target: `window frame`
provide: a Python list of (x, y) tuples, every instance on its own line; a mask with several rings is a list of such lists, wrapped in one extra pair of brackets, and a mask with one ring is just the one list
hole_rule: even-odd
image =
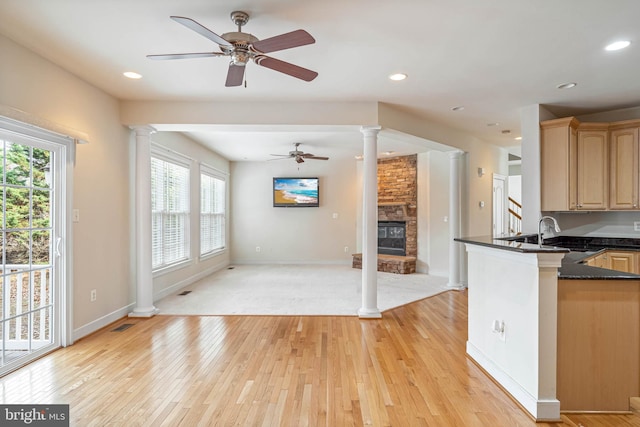
[[(206, 164), (201, 163), (199, 173), (199, 186), (198, 191), (199, 197), (199, 214), (198, 247), (199, 259), (203, 260), (209, 258), (216, 256), (227, 251), (227, 225), (228, 175)], [(202, 175), (207, 176), (215, 180), (219, 180), (224, 184), (224, 188), (222, 198), (223, 208), (222, 213), (204, 213), (202, 203), (203, 190), (202, 183)], [(222, 217), (222, 246), (215, 248), (203, 253), (203, 238), (203, 215), (217, 215)]]
[[(176, 270), (180, 269), (193, 262), (193, 257), (191, 245), (192, 211), (192, 194), (191, 190), (192, 184), (192, 169), (190, 160), (187, 157), (172, 151), (168, 153), (168, 150), (156, 144), (152, 144), (149, 162), (151, 162), (155, 159), (186, 169), (186, 184), (185, 193), (187, 198), (186, 203), (187, 211), (179, 213), (186, 221), (184, 232), (185, 239), (183, 242), (186, 257), (170, 262), (164, 262), (155, 266), (153, 265), (154, 253), (153, 241), (151, 246), (152, 274), (154, 277)], [(155, 214), (152, 203), (151, 211), (152, 235), (153, 237), (153, 219)], [(153, 197), (153, 188), (150, 188), (150, 197)], [(151, 176), (150, 184), (152, 185), (153, 180)], [(164, 249), (164, 241), (162, 246)]]

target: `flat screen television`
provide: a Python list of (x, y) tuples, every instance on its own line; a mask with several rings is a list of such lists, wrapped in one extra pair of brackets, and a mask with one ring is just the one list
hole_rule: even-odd
[(294, 177), (273, 177), (273, 207), (319, 207), (319, 178), (315, 177), (296, 178)]

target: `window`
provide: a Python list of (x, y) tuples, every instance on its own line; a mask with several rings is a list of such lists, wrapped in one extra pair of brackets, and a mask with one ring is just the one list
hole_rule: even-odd
[(200, 229), (200, 254), (204, 255), (224, 249), (225, 245), (225, 212), (226, 184), (223, 178), (210, 173), (205, 170), (201, 172), (200, 178), (201, 198)]
[(152, 216), (152, 269), (157, 270), (189, 259), (189, 217), (190, 213), (189, 204), (189, 168), (163, 158), (158, 157), (154, 154), (151, 159), (151, 182), (152, 198), (151, 202)]

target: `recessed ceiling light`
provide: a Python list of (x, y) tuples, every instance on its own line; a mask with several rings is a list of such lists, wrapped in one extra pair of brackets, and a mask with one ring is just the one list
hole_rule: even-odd
[(569, 83), (565, 83), (557, 85), (557, 88), (560, 89), (565, 89), (574, 88), (578, 84), (574, 82), (567, 82)]
[(123, 73), (124, 76), (131, 79), (141, 79), (142, 77), (142, 75), (138, 73), (129, 71)]
[(520, 136), (513, 138), (516, 140), (522, 140), (522, 137)]
[(403, 73), (397, 73), (389, 76), (389, 80), (390, 79), (394, 81), (399, 81), (403, 80), (407, 78), (407, 75)]
[(451, 108), (452, 111), (460, 111), (464, 110), (465, 107), (463, 106), (456, 106)]
[(364, 158), (364, 156), (362, 155), (356, 155), (355, 158), (357, 160), (363, 160)]
[(605, 50), (610, 51), (614, 51), (626, 48), (627, 47), (631, 44), (631, 42), (627, 40), (623, 40), (625, 41), (617, 41), (610, 44), (605, 47)]
[(493, 123), (487, 123), (487, 126), (491, 127), (493, 126), (497, 126), (500, 124), (496, 122)]
[(387, 151), (383, 152), (383, 154), (388, 156), (389, 155), (393, 154), (395, 152), (393, 151)]

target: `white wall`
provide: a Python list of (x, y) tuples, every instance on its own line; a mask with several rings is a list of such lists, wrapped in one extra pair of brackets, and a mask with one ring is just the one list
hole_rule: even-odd
[[(151, 135), (152, 142), (175, 152), (190, 159), (191, 169), (190, 181), (191, 185), (190, 249), (191, 253), (191, 262), (179, 269), (160, 274), (154, 274), (153, 285), (154, 301), (176, 292), (181, 288), (190, 284), (203, 277), (227, 266), (230, 259), (229, 238), (227, 238), (227, 248), (223, 251), (214, 255), (202, 258), (199, 257), (199, 223), (200, 201), (200, 188), (198, 184), (200, 177), (200, 165), (205, 165), (211, 167), (227, 176), (227, 193), (229, 193), (230, 186), (229, 171), (229, 162), (225, 159), (180, 133), (168, 132), (158, 132)], [(229, 215), (227, 211), (227, 237), (229, 236)], [(131, 191), (133, 195), (135, 188), (135, 181), (131, 181)], [(135, 159), (135, 149), (132, 149), (132, 159)], [(167, 152), (167, 156), (172, 156), (172, 152)]]
[[(293, 263), (350, 264), (352, 259), (351, 255), (356, 252), (356, 233), (357, 187), (356, 160), (347, 160), (309, 161), (299, 164), (290, 159), (265, 162), (231, 162), (232, 183), (231, 188), (231, 262), (236, 264), (257, 263)], [(273, 208), (272, 178), (285, 176), (296, 177), (320, 177), (320, 208)], [(255, 251), (259, 245), (260, 252)]]
[[(133, 233), (133, 197), (130, 191), (135, 161), (131, 131), (120, 123), (120, 106), (118, 100), (10, 40), (0, 36), (0, 56), (3, 62), (3, 70), (0, 74), (0, 105), (20, 110), (34, 117), (88, 134), (90, 143), (77, 146), (74, 174), (73, 206), (80, 211), (80, 222), (73, 225), (73, 266), (73, 318), (74, 338), (78, 339), (127, 314), (135, 301), (135, 286), (134, 277), (135, 255)], [(219, 169), (228, 171), (228, 162), (182, 136), (157, 133), (152, 139), (196, 159), (202, 160)], [(154, 279), (155, 294), (163, 293), (171, 283), (183, 283), (197, 273), (228, 262), (228, 253), (201, 263), (195, 262), (188, 268)], [(97, 301), (90, 303), (90, 291), (96, 289)]]
[[(89, 134), (90, 143), (78, 146), (74, 174), (73, 207), (80, 210), (80, 222), (73, 224), (74, 239), (73, 303), (75, 338), (91, 331), (125, 314), (134, 300), (130, 271), (129, 231), (130, 223), (129, 194), (129, 130), (121, 125), (117, 100), (30, 51), (0, 36), (0, 57), (3, 65), (0, 74), (0, 104), (21, 110), (33, 116)], [(90, 302), (91, 289), (96, 289), (97, 302)]]
[(450, 167), (449, 154), (435, 151), (418, 155), (418, 212), (419, 216), (418, 223), (418, 271), (438, 276), (449, 276), (449, 248), (451, 241), (449, 230), (449, 171)]

